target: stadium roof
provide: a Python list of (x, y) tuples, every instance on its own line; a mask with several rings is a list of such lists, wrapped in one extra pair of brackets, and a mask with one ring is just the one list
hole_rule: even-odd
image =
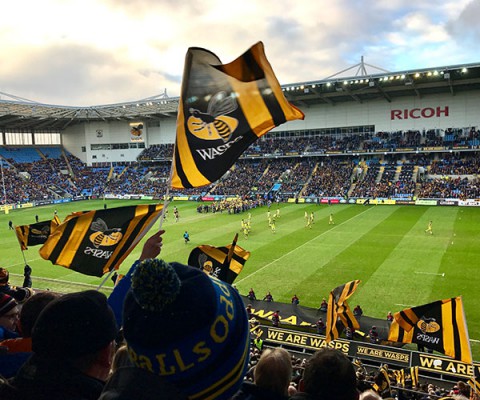
[[(369, 74), (364, 67), (363, 60), (355, 76), (340, 77), (338, 74), (322, 80), (281, 85), (288, 100), (301, 108), (319, 104), (333, 105), (353, 101), (360, 103), (380, 99), (390, 102), (396, 97), (407, 96), (420, 98), (441, 93), (454, 95), (460, 92), (480, 90), (480, 63), (449, 66), (394, 72), (381, 71)], [(131, 122), (141, 120), (145, 122), (176, 116), (180, 97), (168, 97), (166, 93), (132, 102), (96, 106), (82, 107), (65, 106), (44, 104), (0, 92), (0, 131), (61, 131), (72, 125), (95, 121), (122, 121)], [(340, 72), (348, 72), (350, 68)]]

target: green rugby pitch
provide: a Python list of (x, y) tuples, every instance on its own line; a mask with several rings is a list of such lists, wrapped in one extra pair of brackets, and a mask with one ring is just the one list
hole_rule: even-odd
[[(268, 225), (266, 206), (252, 210), (252, 230), (247, 240), (239, 233), (238, 244), (252, 253), (235, 283), (240, 292), (246, 294), (251, 286), (260, 298), (269, 290), (276, 301), (289, 302), (293, 294), (297, 294), (303, 306), (317, 307), (334, 287), (354, 279), (360, 279), (361, 283), (349, 302), (353, 306), (360, 303), (366, 315), (383, 319), (389, 311), (395, 312), (408, 307), (425, 304), (436, 300), (462, 295), (474, 358), (480, 360), (480, 311), (478, 307), (478, 292), (480, 276), (476, 271), (480, 258), (480, 208), (461, 207), (326, 205), (288, 203), (279, 205), (280, 217), (276, 222), (276, 233), (272, 233)], [(196, 213), (197, 203), (176, 201), (169, 205), (169, 216), (162, 226), (166, 230), (161, 257), (168, 261), (187, 262), (189, 253), (196, 245), (207, 244), (222, 246), (231, 242), (236, 232), (240, 232), (241, 221), (247, 214)], [(10, 271), (12, 284), (22, 284), (24, 260), (14, 232), (8, 229), (8, 221), (12, 220), (15, 225), (33, 224), (38, 213), (40, 221), (52, 218), (55, 207), (61, 220), (74, 211), (82, 211), (104, 208), (100, 199), (16, 210), (0, 215), (0, 233), (2, 240), (0, 263)], [(98, 287), (103, 279), (83, 275), (41, 259), (36, 245), (24, 252), (25, 259), (33, 269), (32, 280), (35, 288), (65, 292)], [(143, 240), (126, 259), (118, 272), (125, 273), (140, 253)], [(107, 200), (108, 207), (112, 208), (141, 203), (137, 201)], [(315, 222), (311, 229), (305, 227), (304, 211), (315, 213)], [(172, 210), (174, 205), (179, 208), (180, 220), (175, 223)], [(185, 245), (182, 236), (186, 229), (190, 234), (191, 242)], [(433, 221), (433, 236), (425, 233), (429, 220)], [(112, 289), (112, 282), (108, 279), (103, 290), (107, 292)], [(330, 213), (334, 216), (334, 226), (328, 223)], [(278, 208), (274, 203), (271, 208), (272, 213)]]

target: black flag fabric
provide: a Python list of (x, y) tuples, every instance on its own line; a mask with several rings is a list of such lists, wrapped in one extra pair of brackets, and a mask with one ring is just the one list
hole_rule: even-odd
[(49, 236), (60, 223), (58, 216), (54, 216), (53, 220), (42, 221), (34, 224), (17, 226), (15, 228), (16, 233), (20, 246), (22, 250), (27, 250), (29, 246), (33, 246), (37, 245), (44, 244)]
[(450, 356), (466, 363), (472, 363), (472, 358), (468, 330), (465, 318), (463, 304), (461, 296), (437, 301), (428, 304), (411, 308), (395, 313), (393, 322), (390, 330), (388, 340), (397, 342), (408, 343), (416, 343)]
[(344, 327), (348, 327), (352, 329), (359, 329), (359, 325), (350, 308), (346, 300), (354, 293), (360, 282), (360, 280), (355, 280), (339, 286), (330, 292), (328, 304), (326, 332), (326, 341), (329, 342), (338, 338), (340, 334), (337, 327), (337, 320), (340, 319)]
[[(202, 245), (193, 249), (188, 258), (188, 265), (202, 269), (205, 272), (227, 283), (232, 284), (238, 275), (242, 270), (246, 261), (247, 261), (251, 253), (237, 245), (233, 245), (233, 253), (231, 253), (232, 244), (229, 245), (221, 247), (216, 247), (208, 245)], [(230, 262), (228, 262), (228, 258), (229, 252), (232, 254)]]
[(160, 216), (163, 205), (155, 204), (153, 205), (138, 205), (84, 212), (76, 212), (69, 215), (52, 233), (39, 251), (42, 258), (49, 260), (56, 265), (60, 265), (87, 275), (100, 276), (114, 269), (118, 269), (121, 263), (130, 253)]
[(205, 186), (221, 178), (241, 155), (253, 142), (273, 128), (289, 121), (304, 118), (304, 114), (286, 100), (281, 87), (265, 55), (263, 43), (259, 42), (238, 58), (229, 64), (222, 64), (219, 58), (210, 51), (200, 48), (190, 48), (186, 55), (177, 120), (177, 128), (171, 187), (176, 188), (188, 188)]

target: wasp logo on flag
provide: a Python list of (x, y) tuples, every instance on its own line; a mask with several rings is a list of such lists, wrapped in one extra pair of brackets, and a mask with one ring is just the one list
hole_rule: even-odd
[(93, 245), (97, 248), (105, 246), (112, 246), (118, 243), (122, 239), (123, 235), (120, 228), (109, 229), (106, 223), (101, 218), (97, 218), (96, 220), (92, 222), (90, 229), (96, 231), (88, 237)]
[(207, 274), (214, 277), (218, 278), (220, 274), (221, 270), (221, 268), (213, 266), (213, 262), (210, 260), (206, 254), (203, 253), (198, 256), (198, 264), (201, 270), (202, 270)]
[(228, 96), (224, 90), (215, 94), (209, 101), (206, 114), (195, 108), (188, 109), (191, 115), (186, 122), (190, 133), (199, 138), (205, 140), (213, 140), (222, 139), (224, 143), (228, 142), (238, 125), (238, 119), (226, 115), (236, 110), (238, 107), (237, 103), (233, 95)]
[(426, 318), (424, 317), (418, 321), (417, 326), (422, 332), (424, 334), (429, 333), (433, 333), (438, 332), (441, 328), (434, 318)]

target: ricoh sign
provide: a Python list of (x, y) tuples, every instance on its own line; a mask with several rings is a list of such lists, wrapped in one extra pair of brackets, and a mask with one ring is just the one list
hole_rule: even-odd
[(449, 117), (449, 106), (438, 106), (436, 107), (415, 108), (407, 109), (396, 109), (390, 111), (390, 116), (391, 120), (397, 120), (420, 119), (425, 119), (443, 117)]

